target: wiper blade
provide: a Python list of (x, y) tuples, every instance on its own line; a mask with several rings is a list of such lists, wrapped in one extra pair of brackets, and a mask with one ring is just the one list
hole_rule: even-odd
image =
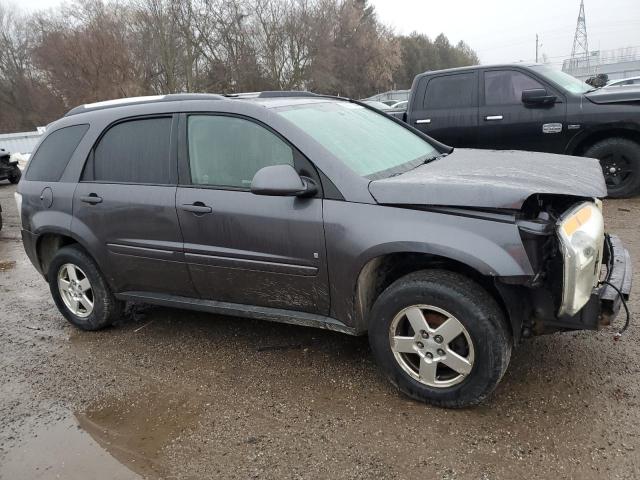
[(427, 164), (445, 157), (449, 155), (449, 153), (444, 152), (443, 153), (439, 153), (439, 154), (434, 156), (428, 157), (423, 161), (423, 164)]

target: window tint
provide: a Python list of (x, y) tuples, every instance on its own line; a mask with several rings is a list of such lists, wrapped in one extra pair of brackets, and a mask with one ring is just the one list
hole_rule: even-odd
[(243, 119), (225, 116), (215, 116), (195, 115), (188, 118), (188, 138), (189, 158), (192, 182), (194, 184), (243, 188), (249, 188), (256, 172), (266, 166), (284, 164), (294, 165), (293, 152), (289, 146), (274, 134), (256, 123)]
[(89, 161), (83, 178), (103, 182), (144, 183), (155, 184), (167, 184), (171, 182), (170, 167), (170, 144), (172, 119), (167, 117), (136, 120), (120, 123), (110, 128), (103, 136), (96, 147), (92, 156)]
[(71, 157), (81, 140), (89, 128), (89, 125), (84, 124), (62, 128), (51, 133), (45, 138), (29, 162), (29, 165), (25, 179), (35, 181), (45, 181), (54, 182), (59, 180)]
[(476, 102), (477, 83), (475, 73), (465, 73), (432, 78), (428, 83), (425, 98), (424, 106), (431, 109), (442, 108), (453, 108), (476, 107)]
[(489, 106), (494, 105), (506, 105), (521, 104), (522, 90), (546, 88), (542, 84), (530, 77), (520, 72), (514, 71), (489, 71), (484, 73), (485, 95), (485, 105)]

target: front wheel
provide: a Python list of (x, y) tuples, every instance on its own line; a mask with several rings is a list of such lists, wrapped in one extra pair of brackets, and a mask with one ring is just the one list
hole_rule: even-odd
[(512, 341), (501, 309), (487, 291), (468, 278), (456, 273), (440, 270), (428, 270), (410, 274), (396, 281), (382, 293), (373, 306), (369, 334), (371, 348), (378, 363), (392, 383), (411, 398), (441, 407), (458, 408), (478, 404), (497, 386), (509, 363)]
[(607, 187), (609, 197), (616, 198), (622, 198), (631, 196), (640, 192), (640, 144), (625, 138), (614, 137), (599, 141), (585, 151), (584, 156), (599, 159)]

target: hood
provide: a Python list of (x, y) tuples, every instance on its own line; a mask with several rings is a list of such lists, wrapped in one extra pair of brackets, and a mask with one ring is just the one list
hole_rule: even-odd
[(622, 86), (620, 87), (601, 88), (592, 92), (585, 94), (585, 97), (592, 102), (598, 104), (621, 103), (625, 103), (636, 102), (640, 104), (640, 87), (628, 86)]
[(368, 189), (379, 204), (412, 205), (461, 206), (467, 207), (520, 209), (527, 198), (534, 194), (557, 194), (584, 197), (605, 197), (607, 192), (600, 164), (594, 159), (579, 157), (519, 151), (507, 151), (455, 149), (451, 154), (394, 177), (372, 181)]

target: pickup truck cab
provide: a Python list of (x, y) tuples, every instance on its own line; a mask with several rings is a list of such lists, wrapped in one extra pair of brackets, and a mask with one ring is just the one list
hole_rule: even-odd
[(422, 132), (448, 145), (460, 147), (507, 150), (515, 149), (591, 157), (600, 161), (610, 197), (625, 197), (640, 193), (640, 87), (629, 87), (618, 89), (597, 89), (567, 74), (544, 65), (509, 64), (503, 65), (467, 67), (422, 73), (414, 79), (407, 111), (393, 114)]

